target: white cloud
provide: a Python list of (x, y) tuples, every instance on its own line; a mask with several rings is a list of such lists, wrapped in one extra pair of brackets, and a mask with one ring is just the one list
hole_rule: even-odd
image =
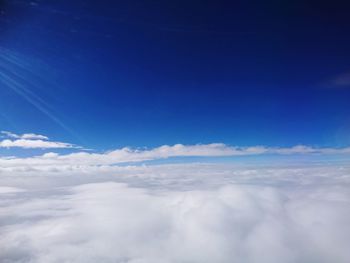
[(0, 141), (0, 147), (7, 148), (13, 148), (13, 147), (29, 149), (27, 148), (40, 148), (44, 149), (51, 148), (77, 148), (77, 146), (67, 143), (51, 141), (42, 140), (38, 139), (34, 140), (22, 139), (12, 140), (7, 139)]
[[(316, 148), (300, 145), (288, 148), (274, 148), (261, 146), (249, 147), (236, 147), (230, 146), (220, 143), (214, 143), (212, 144), (184, 145), (178, 144), (171, 146), (166, 145), (151, 149), (132, 149), (127, 147), (102, 153), (77, 152), (66, 154), (48, 153), (38, 156), (23, 158), (0, 158), (0, 166), (8, 168), (13, 167), (17, 169), (21, 167), (24, 168), (37, 169), (51, 167), (68, 167), (109, 166), (122, 163), (131, 162), (139, 162), (151, 160), (164, 159), (174, 157), (182, 157), (195, 156), (199, 157), (228, 156), (243, 156), (247, 155), (278, 154), (282, 155), (291, 154), (350, 154), (350, 148)], [(3, 140), (0, 144), (4, 147), (11, 147), (8, 145), (21, 145), (21, 147), (52, 148), (73, 148), (73, 145), (63, 143), (38, 140), (33, 140), (21, 142), (21, 140), (13, 141)]]
[(54, 148), (81, 148), (77, 146), (69, 143), (68, 143), (53, 141), (49, 141), (49, 138), (46, 136), (32, 133), (28, 133), (20, 135), (11, 132), (5, 131), (0, 132), (6, 137), (8, 138), (1, 141), (0, 142), (0, 148), (14, 148), (12, 147), (28, 149), (31, 148), (39, 148), (43, 149)]
[(24, 191), (23, 190), (18, 188), (12, 187), (8, 187), (0, 186), (0, 194), (10, 194), (20, 192)]
[[(4, 163), (4, 159), (8, 163), (13, 163), (20, 162), (24, 164), (48, 165), (53, 164), (57, 165), (61, 164), (92, 165), (111, 165), (126, 162), (137, 162), (151, 160), (162, 159), (174, 157), (186, 157), (190, 156), (203, 157), (237, 156), (250, 155), (273, 154), (279, 154), (283, 155), (288, 154), (350, 154), (350, 147), (340, 148), (318, 148), (302, 145), (298, 145), (291, 147), (275, 147), (257, 146), (245, 147), (231, 146), (221, 143), (212, 143), (210, 144), (202, 144), (190, 145), (176, 144), (171, 146), (165, 145), (151, 149), (134, 149), (126, 147), (102, 153), (97, 153), (77, 152), (64, 155), (60, 155), (53, 153), (47, 153), (43, 155), (24, 159), (8, 158), (0, 159), (0, 163)], [(70, 143), (51, 141), (47, 136), (30, 133), (20, 135), (6, 131), (0, 132), (8, 138), (0, 141), (0, 147), (7, 148), (17, 147), (20, 148), (40, 148), (44, 149), (57, 148), (74, 148), (83, 149), (83, 148)]]
[(32, 133), (27, 133), (20, 135), (7, 131), (1, 131), (2, 134), (9, 138), (22, 139), (34, 140), (36, 139), (47, 140), (50, 139), (46, 136)]
[(172, 262), (233, 262), (258, 263), (291, 262), (346, 263), (350, 261), (350, 230), (349, 226), (350, 206), (349, 167), (333, 166), (285, 167), (238, 167), (223, 165), (171, 165), (152, 167), (116, 167), (120, 174), (105, 176), (101, 167), (89, 176), (79, 175), (65, 177), (55, 176), (43, 177), (39, 176), (9, 176), (0, 177), (1, 184), (8, 187), (2, 192), (0, 200), (0, 262), (7, 262), (133, 262)]
[[(128, 162), (132, 163), (176, 157), (238, 156), (271, 154), (282, 155), (300, 154), (307, 155), (350, 154), (350, 148), (317, 148), (301, 145), (290, 147), (268, 147), (264, 146), (238, 147), (218, 143), (208, 144), (163, 146), (151, 149), (133, 149), (127, 147), (101, 153), (80, 151), (67, 154), (48, 152), (42, 155), (22, 158), (12, 156), (0, 157), (0, 262), (34, 262), (38, 263), (71, 262), (129, 262), (133, 263), (148, 262), (174, 263), (181, 262), (231, 262), (258, 263), (290, 262), (345, 263), (350, 262), (350, 229), (348, 225), (350, 217), (350, 167), (346, 165), (309, 164), (264, 166), (241, 166), (229, 164), (206, 164), (192, 163), (188, 164), (125, 166), (117, 165)], [(73, 144), (51, 141), (45, 136), (33, 134), (18, 135), (8, 132), (2, 132), (7, 138), (0, 142), (0, 147), (43, 148), (75, 148)]]
[(25, 134), (21, 135), (21, 138), (24, 139), (33, 139), (31, 140), (35, 139), (48, 140), (49, 138), (47, 136), (35, 134), (33, 133), (28, 133), (30, 134)]
[(26, 149), (38, 148), (45, 149), (63, 148), (68, 149), (80, 149), (80, 151), (66, 154), (60, 154), (52, 152), (47, 152), (42, 155), (22, 158), (12, 156), (0, 157), (0, 170), (15, 171), (20, 171), (43, 170), (41, 171), (56, 170), (79, 169), (83, 171), (90, 169), (94, 170), (95, 166), (106, 166), (111, 167), (115, 165), (128, 162), (132, 163), (178, 157), (213, 157), (236, 156), (262, 155), (273, 154), (279, 155), (302, 154), (350, 154), (350, 147), (340, 148), (318, 148), (302, 145), (298, 145), (291, 147), (273, 147), (259, 146), (243, 147), (231, 146), (221, 143), (202, 144), (190, 145), (176, 144), (171, 146), (165, 145), (151, 149), (135, 149), (127, 147), (110, 151), (99, 153), (82, 151), (83, 148), (69, 143), (54, 141), (50, 141), (47, 136), (30, 133), (20, 135), (5, 131), (1, 131), (7, 138), (0, 141), (0, 148), (12, 148), (14, 147)]

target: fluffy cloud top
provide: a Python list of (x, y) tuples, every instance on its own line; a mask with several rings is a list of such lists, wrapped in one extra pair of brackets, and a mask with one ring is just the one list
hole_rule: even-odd
[[(216, 164), (130, 165), (138, 162), (175, 157), (198, 156), (237, 156), (271, 154), (350, 154), (350, 148), (316, 148), (300, 145), (288, 148), (275, 148), (262, 146), (246, 147), (236, 147), (218, 143), (208, 144), (163, 146), (151, 149), (140, 149), (124, 148), (101, 153), (80, 151), (66, 154), (50, 152), (37, 156), (22, 158), (12, 156), (0, 157), (0, 262), (17, 262), (54, 263), (59, 262), (86, 263), (93, 262), (166, 263), (189, 262), (212, 262), (277, 263), (311, 262), (326, 263), (331, 262), (350, 263), (350, 229), (348, 225), (350, 217), (350, 166), (326, 165), (253, 167)], [(6, 139), (0, 141), (1, 147), (44, 148), (74, 148), (74, 145), (51, 141), (45, 136), (33, 134), (18, 135), (4, 132)], [(122, 163), (131, 163), (126, 166), (117, 165)]]
[[(349, 225), (350, 211), (349, 168), (337, 166), (294, 167), (288, 168), (277, 167), (263, 168), (237, 168), (226, 166), (197, 165), (193, 167), (179, 165), (173, 166), (122, 168), (120, 174), (115, 176), (98, 173), (90, 176), (48, 177), (25, 176), (21, 177), (9, 175), (1, 177), (0, 200), (0, 262), (35, 262), (39, 263), (70, 262), (115, 262), (146, 263), (209, 262), (280, 263), (309, 262), (328, 263), (332, 262), (345, 263), (350, 262), (350, 230)], [(280, 184), (275, 183), (275, 178), (280, 178)]]

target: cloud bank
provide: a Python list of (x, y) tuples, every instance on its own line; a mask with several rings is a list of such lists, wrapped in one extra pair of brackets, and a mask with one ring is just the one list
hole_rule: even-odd
[[(123, 168), (119, 176), (96, 174), (92, 177), (70, 176), (62, 180), (58, 177), (34, 178), (12, 176), (2, 177), (2, 185), (7, 187), (0, 188), (0, 262), (36, 262), (40, 263), (63, 262), (163, 262), (219, 262), (270, 263), (291, 262), (346, 263), (350, 261), (350, 229), (349, 225), (350, 211), (349, 167), (338, 167), (244, 168), (198, 165), (194, 167), (178, 165), (170, 166)], [(280, 184), (275, 184), (274, 178), (280, 178)]]
[[(37, 156), (23, 158), (11, 157), (4, 157), (0, 158), (0, 168), (10, 170), (16, 170), (20, 169), (25, 170), (42, 170), (46, 171), (52, 169), (70, 169), (83, 168), (85, 169), (97, 166), (111, 166), (123, 163), (133, 163), (177, 157), (213, 157), (236, 156), (242, 156), (270, 154), (284, 155), (299, 154), (341, 154), (345, 155), (350, 154), (350, 148), (317, 148), (301, 145), (288, 148), (278, 148), (261, 146), (247, 147), (239, 147), (231, 146), (221, 143), (214, 143), (210, 144), (205, 144), (189, 145), (177, 144), (172, 146), (166, 145), (151, 149), (134, 149), (127, 147), (111, 151), (101, 153), (85, 152), (80, 151), (67, 154), (61, 154), (50, 152)], [(44, 142), (48, 145), (53, 144), (52, 148), (58, 147), (61, 143), (38, 140), (28, 140), (32, 144), (38, 144), (37, 147)], [(61, 148), (69, 148), (74, 146), (68, 145), (63, 144)], [(10, 141), (9, 144), (13, 144), (24, 139), (20, 139), (16, 141)], [(0, 143), (7, 145), (6, 139)]]
[[(63, 154), (48, 152), (41, 155), (22, 158), (14, 156), (0, 156), (0, 262), (56, 263), (61, 262), (86, 263), (92, 262), (143, 263), (213, 262), (272, 263), (287, 262), (350, 263), (350, 226), (350, 166), (345, 164), (309, 163), (303, 166), (299, 161), (297, 165), (246, 165), (195, 163), (184, 164), (148, 165), (139, 162), (179, 157), (242, 156), (274, 154), (281, 155), (342, 154), (345, 160), (350, 152), (350, 148), (317, 148), (301, 145), (286, 148), (261, 146), (247, 147), (236, 147), (220, 143), (190, 145), (165, 145), (151, 149), (135, 149), (127, 147), (101, 153), (80, 151)], [(73, 144), (50, 141), (48, 137), (30, 133), (19, 135), (3, 131), (4, 140), (0, 141), (0, 147), (41, 148), (75, 148)]]

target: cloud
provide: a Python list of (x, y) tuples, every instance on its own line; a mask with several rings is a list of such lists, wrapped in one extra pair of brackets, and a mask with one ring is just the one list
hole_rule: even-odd
[(5, 139), (1, 141), (0, 142), (0, 148), (12, 148), (14, 147), (27, 149), (30, 148), (39, 148), (43, 149), (52, 148), (82, 148), (75, 145), (68, 143), (52, 141), (49, 141), (49, 139), (47, 136), (35, 134), (33, 133), (28, 133), (20, 135), (6, 131), (2, 131), (1, 133), (6, 137), (11, 139)]
[[(0, 191), (0, 262), (132, 262), (172, 262), (243, 262), (248, 263), (311, 262), (326, 263), (330, 262), (349, 263), (350, 230), (348, 222), (350, 217), (349, 167), (325, 166), (283, 168), (279, 167), (262, 168), (209, 165), (171, 165), (154, 167), (124, 167), (118, 176), (96, 173), (91, 177), (80, 176), (56, 177), (16, 177), (0, 178), (2, 185), (7, 186), (4, 191)], [(274, 184), (274, 178), (279, 178), (283, 184)], [(328, 180), (325, 185), (320, 178)], [(129, 169), (128, 176), (122, 176)], [(244, 181), (236, 181), (237, 177)]]
[(302, 145), (298, 145), (291, 147), (276, 147), (256, 146), (244, 147), (232, 146), (221, 143), (186, 145), (181, 144), (169, 145), (165, 145), (151, 149), (143, 149), (126, 147), (100, 153), (96, 152), (87, 152), (81, 147), (69, 143), (54, 141), (50, 141), (48, 137), (32, 133), (28, 133), (20, 135), (3, 130), (2, 134), (7, 137), (0, 142), (0, 148), (11, 148), (15, 147), (19, 148), (28, 149), (36, 148), (47, 149), (61, 148), (68, 149), (81, 149), (78, 151), (64, 154), (60, 154), (52, 152), (47, 152), (41, 155), (22, 158), (11, 156), (0, 157), (0, 170), (21, 170), (25, 171), (36, 170), (40, 170), (44, 171), (53, 170), (81, 169), (83, 170), (90, 169), (96, 166), (112, 166), (123, 163), (133, 163), (163, 159), (178, 157), (214, 157), (237, 156), (266, 155), (270, 154), (279, 155), (304, 154), (322, 154), (326, 155), (337, 154), (345, 155), (350, 153), (350, 147), (340, 148), (318, 148)]
[[(184, 145), (178, 144), (171, 146), (166, 145), (151, 149), (133, 149), (127, 147), (102, 153), (81, 152), (77, 152), (66, 154), (59, 154), (51, 152), (38, 156), (22, 158), (12, 157), (4, 157), (0, 158), (0, 166), (4, 168), (23, 169), (42, 169), (47, 170), (51, 168), (57, 169), (70, 167), (72, 169), (77, 167), (84, 169), (95, 166), (111, 166), (123, 163), (133, 163), (161, 159), (176, 157), (188, 157), (192, 156), (203, 157), (243, 156), (251, 155), (274, 154), (284, 155), (293, 154), (350, 154), (350, 148), (316, 148), (300, 145), (288, 148), (277, 148), (260, 146), (250, 147), (238, 147), (230, 146), (220, 143), (214, 143), (212, 144)], [(63, 143), (37, 140), (23, 141), (19, 140), (15, 141), (9, 141), (5, 140), (0, 143), (4, 147), (14, 146), (17, 142), (21, 147), (52, 148), (73, 148), (73, 145)]]
[(13, 193), (22, 192), (23, 190), (18, 188), (12, 187), (6, 187), (0, 186), (0, 194), (6, 194)]
[(48, 137), (44, 136), (45, 135), (41, 135), (30, 133), (28, 134), (24, 134), (20, 137), (23, 139), (37, 139), (48, 140)]
[(1, 131), (1, 134), (5, 135), (6, 137), (18, 139), (23, 139), (34, 140), (36, 139), (47, 140), (50, 139), (46, 136), (32, 133), (27, 133), (20, 135), (11, 132), (5, 131)]
[(0, 141), (0, 147), (7, 148), (11, 148), (15, 147), (22, 148), (43, 148), (41, 149), (48, 148), (77, 148), (77, 146), (67, 143), (51, 141), (37, 140), (20, 139), (16, 140), (12, 140), (6, 139), (7, 140)]

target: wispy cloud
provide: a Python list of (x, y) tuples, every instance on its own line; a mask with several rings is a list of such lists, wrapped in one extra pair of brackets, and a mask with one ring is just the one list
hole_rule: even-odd
[(14, 147), (18, 148), (22, 148), (26, 149), (31, 148), (39, 148), (43, 149), (54, 148), (82, 148), (75, 145), (68, 143), (54, 141), (50, 141), (48, 137), (47, 136), (31, 133), (27, 133), (20, 135), (10, 132), (6, 131), (2, 131), (1, 134), (3, 134), (3, 138), (7, 138), (0, 141), (0, 148), (14, 148)]
[[(242, 147), (231, 146), (221, 143), (213, 143), (211, 144), (206, 144), (188, 145), (178, 144), (170, 146), (165, 145), (151, 149), (135, 149), (127, 147), (101, 153), (80, 151), (66, 154), (61, 154), (50, 152), (37, 156), (23, 158), (11, 157), (6, 157), (0, 158), (0, 166), (8, 168), (14, 167), (16, 169), (23, 167), (34, 169), (44, 169), (53, 168), (58, 169), (61, 167), (84, 167), (84, 169), (94, 166), (111, 166), (123, 163), (132, 163), (177, 157), (213, 157), (236, 156), (262, 155), (273, 154), (281, 155), (300, 154), (350, 154), (350, 147), (344, 148), (317, 148), (301, 145), (290, 147), (268, 147), (264, 146)], [(57, 142), (37, 139), (33, 140), (22, 139), (10, 140), (7, 139), (0, 142), (0, 147), (44, 148), (76, 148), (76, 146), (68, 143)]]
[(35, 140), (23, 139), (11, 140), (8, 139), (0, 141), (0, 147), (7, 148), (11, 148), (15, 147), (20, 148), (39, 148), (43, 149), (52, 148), (77, 148), (77, 146), (67, 143), (51, 141), (41, 140)]
[(1, 131), (1, 135), (2, 134), (6, 137), (18, 139), (25, 139), (34, 140), (36, 139), (46, 140), (50, 139), (46, 136), (32, 133), (27, 133), (20, 135), (7, 131)]

